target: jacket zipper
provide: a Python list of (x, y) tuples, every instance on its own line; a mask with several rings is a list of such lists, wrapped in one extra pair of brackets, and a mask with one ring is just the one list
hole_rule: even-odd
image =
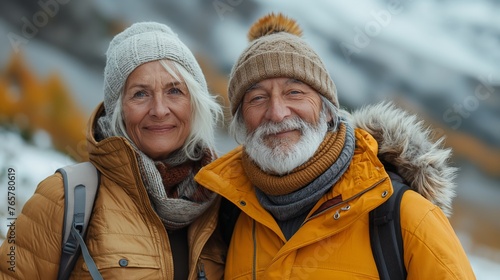
[(359, 197), (369, 191), (373, 189), (380, 184), (386, 180), (388, 178), (383, 178), (373, 184), (373, 185), (366, 189), (360, 192), (344, 201), (342, 201), (336, 204), (331, 205), (330, 207), (326, 208), (322, 211), (315, 214), (311, 216), (302, 223), (301, 226), (305, 224), (308, 221), (331, 209), (340, 205), (345, 204)]
[(200, 260), (198, 264), (198, 268), (197, 279), (200, 280), (207, 280), (206, 275), (204, 268), (204, 264)]
[(253, 254), (253, 265), (252, 276), (253, 280), (257, 280), (256, 271), (257, 262), (256, 264), (257, 254), (257, 249), (256, 230), (256, 222), (257, 221), (253, 220), (252, 227), (253, 246), (254, 247)]
[[(208, 234), (200, 234), (203, 230), (212, 226), (210, 225), (216, 222), (209, 218), (210, 219), (203, 219), (201, 224), (198, 226), (198, 230), (196, 232), (196, 239), (199, 241), (194, 243), (192, 248), (193, 254), (196, 252), (197, 260), (198, 258), (197, 265), (197, 279), (200, 280), (207, 280), (206, 274), (201, 256), (203, 249), (208, 241), (209, 238), (211, 237), (215, 230), (215, 228), (211, 230)], [(199, 250), (194, 250), (198, 248), (197, 244), (203, 244)], [(206, 210), (209, 212), (210, 208)], [(189, 268), (190, 273), (191, 272), (191, 268)]]

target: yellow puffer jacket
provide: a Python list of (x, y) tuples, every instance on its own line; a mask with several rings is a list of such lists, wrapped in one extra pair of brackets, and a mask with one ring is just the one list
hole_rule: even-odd
[[(98, 142), (94, 140), (91, 129), (87, 136), (90, 159), (101, 172), (101, 181), (86, 239), (88, 249), (104, 279), (174, 279), (173, 263), (167, 232), (152, 206), (142, 182), (133, 150), (123, 138), (114, 137)], [(10, 244), (4, 243), (0, 249), (0, 279), (56, 279), (60, 261), (64, 206), (63, 182), (60, 174), (55, 174), (42, 181), (38, 186), (34, 195), (25, 205), (16, 222), (15, 272), (8, 270), (7, 261)], [(223, 279), (225, 253), (221, 241), (213, 235), (217, 222), (219, 199), (217, 202), (188, 228), (189, 258), (189, 279), (197, 279), (198, 268), (203, 264), (208, 279)], [(72, 273), (71, 279), (92, 279), (81, 255)], [(93, 125), (103, 110), (102, 104), (94, 114), (89, 123)], [(126, 266), (119, 266), (122, 259), (128, 260)]]
[[(351, 165), (336, 185), (320, 199), (310, 212), (306, 220), (295, 234), (287, 242), (273, 217), (261, 206), (241, 164), (242, 149), (239, 147), (202, 169), (195, 178), (201, 184), (227, 198), (242, 210), (234, 230), (226, 262), (225, 279), (379, 279), (376, 266), (370, 247), (368, 213), (389, 198), (393, 191), (390, 180), (377, 156), (377, 141), (362, 129), (356, 129), (356, 149)], [(416, 192), (410, 191), (403, 195), (401, 214), (401, 223), (404, 246), (404, 258), (409, 280), (434, 279), (474, 279), (474, 274), (459, 241), (443, 212), (436, 206)]]

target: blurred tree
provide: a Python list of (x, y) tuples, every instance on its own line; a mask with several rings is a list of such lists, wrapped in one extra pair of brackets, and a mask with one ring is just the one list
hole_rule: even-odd
[(24, 63), (20, 54), (15, 54), (0, 77), (0, 125), (16, 128), (25, 139), (31, 141), (34, 133), (38, 130), (43, 130), (51, 136), (52, 144), (56, 149), (70, 156), (77, 161), (83, 161), (89, 159), (85, 146), (85, 133), (86, 117), (73, 98), (57, 74), (51, 74), (46, 82), (40, 82)]

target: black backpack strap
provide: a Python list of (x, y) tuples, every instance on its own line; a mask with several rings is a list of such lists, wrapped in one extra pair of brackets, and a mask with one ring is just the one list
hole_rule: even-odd
[(219, 226), (221, 233), (223, 239), (227, 246), (229, 245), (235, 225), (241, 211), (239, 208), (224, 197), (222, 197), (221, 201), (221, 205), (219, 211)]
[(406, 269), (404, 264), (403, 243), (400, 222), (400, 206), (402, 197), (405, 191), (409, 189), (400, 176), (392, 172), (388, 172), (393, 186), (394, 192), (392, 196), (384, 203), (370, 212), (369, 215), (370, 239), (373, 254), (377, 267), (379, 273), (380, 279), (385, 280), (406, 279), (407, 275)]

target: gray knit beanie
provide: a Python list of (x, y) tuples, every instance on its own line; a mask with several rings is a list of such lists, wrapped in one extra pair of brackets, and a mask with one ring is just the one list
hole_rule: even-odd
[(142, 22), (134, 24), (113, 38), (106, 53), (107, 59), (104, 74), (104, 105), (108, 118), (112, 114), (127, 78), (134, 69), (147, 62), (165, 59), (177, 62), (189, 72), (204, 90), (208, 92), (207, 85), (204, 76), (200, 67), (191, 51), (181, 42), (177, 35), (167, 26), (163, 24), (152, 22)]
[(253, 24), (248, 33), (250, 44), (242, 53), (233, 68), (230, 75), (228, 91), (231, 113), (234, 115), (247, 89), (254, 84), (265, 79), (283, 77), (293, 78), (306, 83), (338, 107), (338, 101), (336, 88), (321, 59), (316, 53), (305, 41), (300, 38), (302, 32), (295, 21), (280, 14), (276, 15), (272, 14), (263, 17)]

